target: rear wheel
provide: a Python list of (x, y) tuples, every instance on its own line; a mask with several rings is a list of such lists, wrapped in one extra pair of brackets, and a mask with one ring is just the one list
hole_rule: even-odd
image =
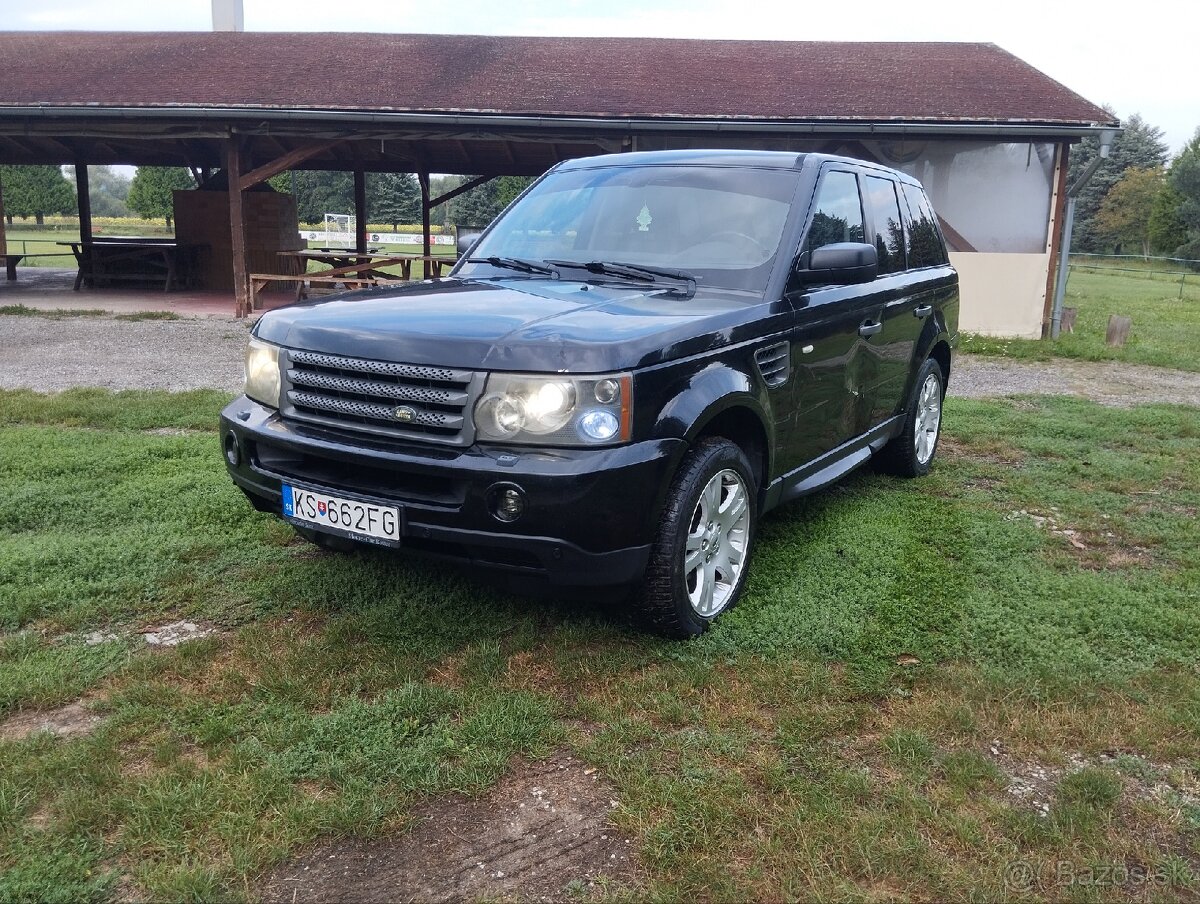
[(945, 381), (945, 377), (938, 362), (927, 358), (919, 371), (907, 409), (903, 429), (880, 453), (880, 464), (889, 472), (908, 477), (922, 476), (928, 473), (936, 453), (940, 430)]
[(754, 539), (757, 491), (750, 466), (742, 449), (727, 439), (717, 437), (703, 440), (688, 454), (671, 487), (646, 574), (642, 595), (643, 609), (655, 628), (668, 636), (685, 637), (700, 635), (719, 614), (735, 605), (743, 588)]

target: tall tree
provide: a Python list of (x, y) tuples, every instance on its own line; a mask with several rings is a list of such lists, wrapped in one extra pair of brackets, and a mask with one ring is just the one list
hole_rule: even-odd
[(420, 189), (415, 176), (409, 173), (372, 173), (367, 175), (367, 205), (370, 221), (390, 224), (394, 232), (400, 224), (412, 224), (421, 222), (420, 203)]
[(173, 203), (173, 191), (178, 190), (195, 189), (196, 183), (188, 169), (180, 167), (145, 167), (139, 167), (132, 181), (127, 198), (128, 207), (144, 218), (152, 219), (161, 217), (165, 220), (167, 227), (171, 229), (174, 212)]
[(1175, 251), (1178, 256), (1200, 261), (1200, 127), (1196, 134), (1171, 165), (1169, 178), (1172, 189), (1180, 196), (1178, 215), (1187, 233), (1186, 241)]
[(1165, 174), (1161, 168), (1145, 168), (1129, 167), (1102, 200), (1095, 219), (1095, 229), (1101, 237), (1124, 246), (1131, 245), (1139, 248), (1144, 258), (1148, 258), (1151, 251), (1150, 223), (1155, 201), (1165, 186)]
[[(1080, 252), (1103, 252), (1107, 247), (1103, 237), (1096, 228), (1095, 219), (1103, 199), (1129, 168), (1151, 169), (1165, 166), (1169, 155), (1169, 149), (1162, 130), (1144, 121), (1139, 114), (1133, 114), (1128, 120), (1112, 144), (1110, 156), (1101, 163), (1077, 199), (1071, 251)], [(1073, 183), (1099, 154), (1099, 137), (1088, 137), (1072, 149), (1068, 178), (1068, 183)]]
[(6, 214), (10, 224), (13, 216), (24, 218), (35, 217), (36, 225), (44, 225), (45, 215), (74, 213), (77, 206), (75, 191), (58, 166), (1, 166), (0, 171), (0, 181), (4, 186), (4, 197)]
[(267, 181), (276, 191), (291, 193), (294, 185), (298, 219), (301, 224), (323, 225), (325, 213), (351, 214), (354, 210), (354, 191), (353, 174), (348, 172), (299, 170), (280, 174)]
[(1166, 180), (1154, 199), (1148, 225), (1148, 231), (1152, 249), (1161, 254), (1174, 255), (1177, 249), (1187, 241), (1187, 228), (1180, 214), (1180, 207), (1183, 199)]
[[(131, 178), (106, 165), (93, 165), (88, 167), (88, 176), (92, 214), (96, 216), (115, 217), (126, 217), (130, 215), (126, 200), (130, 191)], [(67, 178), (74, 184), (76, 179), (74, 166), (66, 166), (65, 170)]]

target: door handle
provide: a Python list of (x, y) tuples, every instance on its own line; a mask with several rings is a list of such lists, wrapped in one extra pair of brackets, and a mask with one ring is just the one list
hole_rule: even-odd
[(933, 311), (932, 305), (923, 305), (918, 307), (914, 311), (914, 316), (922, 319), (931, 315)]
[(878, 334), (882, 329), (882, 323), (868, 321), (861, 325), (858, 330), (859, 335), (863, 337), (869, 337)]

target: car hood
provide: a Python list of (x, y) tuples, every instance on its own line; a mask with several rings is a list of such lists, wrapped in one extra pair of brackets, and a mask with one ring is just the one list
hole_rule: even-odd
[[(534, 278), (483, 281), (452, 279), (413, 284), (385, 290), (375, 289), (284, 307), (263, 315), (254, 331), (258, 338), (287, 347), (376, 360), (490, 370), (592, 373), (636, 368), (740, 342), (783, 327), (758, 295), (730, 290), (701, 289), (690, 299), (654, 286)], [(773, 313), (784, 318), (783, 304)]]

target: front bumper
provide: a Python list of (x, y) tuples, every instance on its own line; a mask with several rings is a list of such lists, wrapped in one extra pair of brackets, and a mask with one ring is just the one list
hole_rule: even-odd
[[(664, 439), (602, 449), (553, 449), (473, 446), (465, 449), (399, 444), (283, 420), (276, 411), (241, 396), (223, 410), (220, 425), (222, 447), (236, 442), (237, 463), (226, 462), (230, 475), (258, 509), (282, 516), (281, 484), (290, 483), (401, 506), (403, 510), (402, 547), (523, 574), (546, 576), (551, 583), (569, 585), (625, 584), (638, 580), (644, 571), (670, 477), (686, 446), (682, 439)], [(490, 514), (489, 491), (497, 484), (515, 484), (525, 493), (525, 512), (517, 521), (505, 524)]]

